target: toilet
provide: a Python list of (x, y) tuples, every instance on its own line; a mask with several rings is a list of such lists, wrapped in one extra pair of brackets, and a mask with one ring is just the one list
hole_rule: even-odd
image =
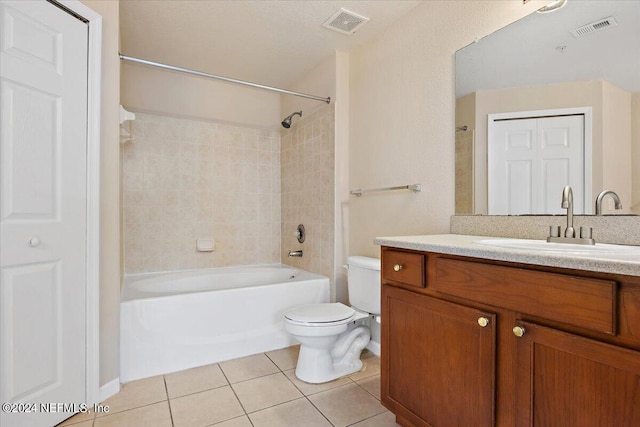
[(361, 352), (369, 342), (371, 336), (369, 328), (364, 324), (371, 315), (380, 316), (380, 260), (361, 256), (348, 257), (348, 288), (351, 307), (338, 303), (326, 303), (298, 306), (285, 313), (285, 328), (301, 345), (295, 373), (297, 378), (308, 383), (324, 383), (358, 371), (362, 369)]

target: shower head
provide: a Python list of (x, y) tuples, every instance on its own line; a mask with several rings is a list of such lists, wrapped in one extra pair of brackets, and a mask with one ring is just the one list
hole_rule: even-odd
[(298, 112), (295, 112), (285, 118), (281, 123), (283, 127), (288, 129), (289, 128), (291, 127), (291, 121), (293, 116), (298, 115), (301, 117), (302, 117), (302, 110)]

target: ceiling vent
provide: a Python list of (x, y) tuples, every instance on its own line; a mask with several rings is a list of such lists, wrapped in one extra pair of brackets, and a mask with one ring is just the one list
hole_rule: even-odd
[(356, 32), (356, 31), (370, 20), (367, 18), (342, 8), (341, 8), (323, 24), (324, 27), (345, 34), (350, 35)]
[(597, 31), (603, 30), (610, 27), (617, 26), (618, 24), (614, 17), (608, 17), (599, 20), (595, 22), (588, 24), (571, 31), (572, 35), (577, 38), (586, 36)]

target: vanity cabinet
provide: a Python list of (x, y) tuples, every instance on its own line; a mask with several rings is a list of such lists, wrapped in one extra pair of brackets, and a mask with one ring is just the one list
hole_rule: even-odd
[(392, 404), (397, 414), (421, 426), (436, 426), (469, 425), (467, 420), (474, 420), (474, 426), (493, 426), (495, 347), (495, 314), (440, 300), (426, 295), (417, 295), (406, 290), (385, 286), (382, 293), (384, 304), (382, 318), (386, 319), (383, 346), (386, 350), (384, 356), (386, 371), (381, 380), (386, 402)]
[(516, 341), (517, 372), (516, 409), (516, 425), (521, 426), (595, 426), (599, 427), (640, 426), (640, 353), (638, 352), (588, 339), (580, 336), (526, 322), (518, 322), (518, 328), (523, 328), (525, 334)]
[(381, 402), (395, 414), (398, 423), (405, 426), (606, 426), (640, 426), (640, 310), (640, 278), (494, 261), (474, 258), (382, 247), (382, 311)]

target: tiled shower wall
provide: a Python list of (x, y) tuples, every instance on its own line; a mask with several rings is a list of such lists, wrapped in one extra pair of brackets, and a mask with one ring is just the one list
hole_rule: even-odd
[[(236, 127), (225, 124), (137, 113), (131, 128), (136, 140), (124, 144), (122, 148), (123, 157), (124, 257), (126, 273), (146, 272), (279, 262), (280, 258), (281, 201), (280, 196), (280, 136), (278, 131), (268, 131), (246, 127)], [(197, 238), (215, 238), (215, 252), (196, 252)]]
[(473, 214), (473, 166), (474, 144), (474, 131), (470, 130), (468, 131), (456, 131), (455, 150), (455, 210), (456, 214)]
[[(335, 125), (334, 105), (330, 104), (321, 108), (308, 116), (294, 117), (292, 128), (281, 130), (282, 194), (282, 262), (297, 267), (331, 278), (333, 298), (334, 266), (334, 219)], [(296, 228), (301, 223), (305, 226), (307, 234), (305, 242), (301, 245), (294, 236)], [(288, 251), (302, 249), (304, 256), (300, 258), (287, 258)]]

